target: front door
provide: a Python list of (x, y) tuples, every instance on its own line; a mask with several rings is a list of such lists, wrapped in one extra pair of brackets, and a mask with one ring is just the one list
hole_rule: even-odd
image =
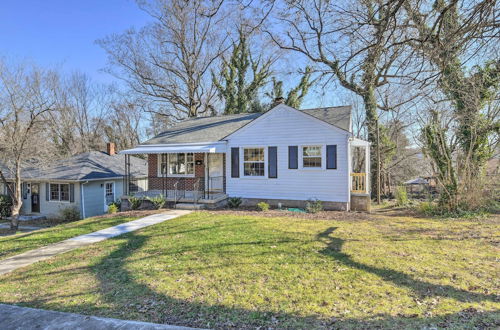
[(207, 186), (209, 192), (223, 192), (223, 178), (224, 174), (223, 169), (223, 160), (224, 154), (220, 153), (208, 153), (207, 156), (207, 178), (206, 182)]
[(31, 212), (34, 213), (40, 213), (40, 200), (39, 196), (40, 184), (36, 183), (32, 183), (31, 186)]
[(104, 211), (107, 212), (108, 208), (109, 205), (115, 201), (114, 184), (113, 182), (106, 182), (105, 185), (105, 200)]

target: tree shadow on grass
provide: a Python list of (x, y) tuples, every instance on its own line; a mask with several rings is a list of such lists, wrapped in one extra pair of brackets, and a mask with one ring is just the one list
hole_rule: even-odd
[[(492, 313), (480, 313), (472, 309), (443, 317), (429, 318), (420, 318), (413, 316), (404, 316), (378, 315), (371, 320), (323, 318), (315, 316), (305, 317), (290, 314), (261, 310), (255, 311), (219, 305), (210, 305), (176, 298), (154, 291), (155, 282), (141, 283), (126, 267), (127, 258), (145, 245), (149, 237), (132, 233), (126, 236), (127, 240), (92, 268), (101, 285), (101, 295), (107, 303), (112, 305), (106, 316), (141, 320), (145, 321), (189, 326), (223, 328), (253, 328), (257, 327), (296, 328), (311, 327), (316, 328), (350, 328), (398, 327), (412, 324), (421, 325), (442, 323), (447, 324), (452, 323), (461, 324), (465, 320), (474, 324), (491, 323), (498, 314)], [(330, 235), (337, 229), (333, 227), (318, 235), (319, 240), (327, 240), (327, 248), (320, 252), (342, 262), (347, 266), (373, 273), (399, 286), (409, 287), (414, 292), (422, 296), (436, 295), (447, 296), (463, 302), (475, 301), (495, 300), (495, 296), (472, 293), (444, 285), (435, 285), (414, 279), (410, 276), (394, 270), (376, 268), (353, 261), (351, 257), (340, 251), (343, 241)]]
[(482, 294), (459, 289), (449, 285), (441, 285), (429, 283), (415, 278), (405, 273), (391, 269), (385, 268), (379, 268), (354, 261), (352, 257), (341, 250), (345, 240), (330, 235), (338, 228), (336, 227), (331, 227), (316, 236), (319, 240), (326, 243), (327, 247), (319, 252), (340, 262), (349, 267), (367, 272), (378, 276), (385, 281), (391, 282), (398, 286), (408, 288), (419, 297), (422, 298), (433, 296), (449, 297), (462, 302), (478, 302), (485, 301), (500, 302), (500, 296), (493, 294)]
[[(132, 271), (128, 270), (127, 259), (147, 244), (149, 236), (130, 233), (110, 240), (124, 240), (116, 249), (88, 268), (99, 281), (98, 295), (102, 301), (89, 303), (71, 304), (43, 300), (25, 301), (24, 305), (109, 317), (206, 328), (229, 329), (254, 329), (259, 327), (281, 329), (323, 328), (328, 329), (419, 328), (432, 326), (449, 327), (457, 326), (489, 328), (499, 324), (499, 315), (496, 311), (482, 313), (470, 308), (461, 312), (438, 317), (420, 317), (413, 315), (403, 315), (397, 316), (385, 314), (375, 315), (366, 319), (341, 319), (319, 315), (303, 316), (267, 310), (265, 306), (258, 310), (235, 308), (218, 304), (208, 304), (176, 298), (164, 293), (157, 292), (154, 288), (158, 284), (153, 281), (144, 282)], [(349, 255), (339, 252), (344, 241), (330, 236), (337, 229), (333, 227), (318, 235), (318, 239), (327, 243), (327, 248), (320, 252), (339, 261), (348, 266), (375, 274), (398, 285), (409, 287), (415, 292), (426, 294), (430, 291), (464, 301), (470, 301), (471, 293), (446, 286), (433, 285), (416, 280), (405, 274), (395, 271), (364, 265), (353, 261)], [(473, 301), (491, 300), (492, 296), (472, 294)]]

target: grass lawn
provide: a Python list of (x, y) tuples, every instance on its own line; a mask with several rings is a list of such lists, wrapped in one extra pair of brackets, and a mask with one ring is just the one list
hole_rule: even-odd
[(0, 302), (119, 318), (202, 327), (225, 328), (254, 328), (258, 327), (287, 328), (420, 328), (424, 327), (479, 328), (493, 328), (500, 325), (499, 277), (499, 220), (494, 218), (479, 220), (443, 220), (384, 215), (378, 215), (358, 220), (311, 220), (283, 217), (270, 218), (240, 214), (212, 212), (198, 212), (71, 252), (0, 277)]
[(21, 233), (4, 237), (0, 237), (0, 260), (30, 250), (44, 246), (80, 235), (89, 233), (140, 218), (137, 214), (122, 215), (94, 217), (69, 223), (62, 224), (48, 228), (26, 233)]

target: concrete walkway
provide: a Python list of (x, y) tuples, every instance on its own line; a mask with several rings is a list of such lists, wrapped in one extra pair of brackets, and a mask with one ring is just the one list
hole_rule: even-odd
[(63, 329), (76, 329), (85, 330), (108, 329), (113, 330), (117, 329), (122, 330), (179, 330), (195, 329), (191, 328), (151, 323), (88, 316), (77, 314), (51, 311), (29, 308), (0, 304), (0, 329), (5, 330), (21, 329), (25, 330), (32, 329), (44, 329), (48, 330)]
[(40, 248), (23, 253), (0, 261), (0, 275), (13, 271), (19, 268), (27, 266), (39, 261), (45, 260), (59, 254), (63, 253), (98, 242), (120, 235), (153, 225), (184, 215), (188, 214), (192, 211), (180, 210), (174, 210), (163, 213), (151, 215), (143, 218), (125, 223), (88, 234), (82, 235)]

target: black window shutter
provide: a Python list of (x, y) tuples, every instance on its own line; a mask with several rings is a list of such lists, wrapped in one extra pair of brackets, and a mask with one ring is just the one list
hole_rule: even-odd
[(231, 148), (231, 177), (234, 178), (239, 178), (239, 148), (237, 147), (233, 148)]
[(70, 202), (73, 203), (75, 202), (74, 195), (74, 184), (70, 184), (69, 186), (70, 190), (69, 188), (70, 192)]
[(327, 145), (326, 148), (327, 157), (327, 161), (326, 168), (329, 169), (337, 169), (337, 145)]
[(45, 183), (46, 191), (46, 201), (49, 201), (50, 199), (50, 185), (49, 183)]
[(290, 146), (288, 147), (289, 169), (298, 169), (298, 146)]
[(268, 177), (271, 178), (276, 178), (278, 177), (277, 164), (277, 147), (273, 146), (274, 147), (268, 147)]

